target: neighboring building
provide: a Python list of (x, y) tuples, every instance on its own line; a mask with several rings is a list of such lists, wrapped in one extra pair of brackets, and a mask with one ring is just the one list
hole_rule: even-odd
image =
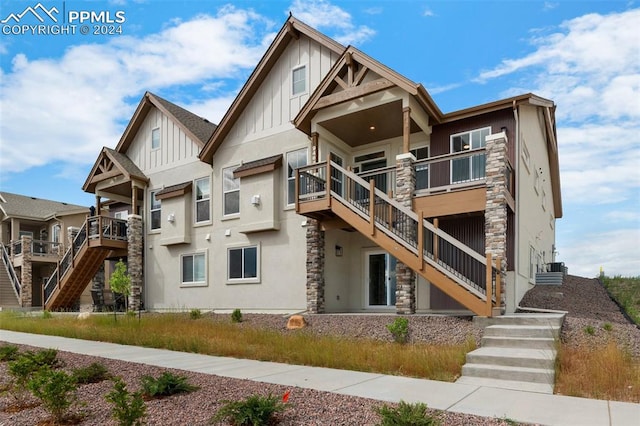
[[(442, 113), (422, 85), (414, 83), (352, 47), (345, 47), (290, 16), (217, 127), (156, 95), (146, 93), (115, 150), (104, 147), (82, 189), (96, 194), (99, 211), (104, 199), (111, 215), (93, 229), (116, 229), (128, 222), (126, 242), (120, 237), (119, 248), (125, 248), (134, 290), (133, 305), (152, 310), (201, 309), (285, 312), (469, 312), (484, 315), (513, 310), (535, 279), (535, 273), (554, 261), (555, 219), (562, 216), (554, 103), (531, 93), (446, 114)], [(46, 306), (60, 307), (69, 277), (67, 273)], [(116, 240), (95, 231), (93, 249), (103, 251)], [(92, 256), (97, 264), (106, 255)]]
[[(89, 207), (48, 200), (5, 192), (0, 192), (0, 243), (3, 260), (0, 266), (0, 307), (43, 307), (42, 294), (43, 285), (55, 271), (62, 256), (70, 245), (70, 233), (80, 228), (89, 213)], [(81, 299), (76, 298), (72, 304), (82, 303), (91, 306), (91, 295), (86, 291)]]

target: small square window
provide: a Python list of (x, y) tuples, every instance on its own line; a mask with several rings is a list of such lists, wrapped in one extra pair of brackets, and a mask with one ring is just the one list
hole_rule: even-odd
[(258, 246), (249, 246), (245, 247), (228, 249), (228, 281), (249, 281), (254, 282), (259, 279), (259, 253)]
[(198, 253), (194, 254), (182, 255), (181, 274), (181, 280), (182, 284), (202, 284), (206, 283), (206, 260), (205, 253)]
[(299, 150), (287, 153), (286, 157), (287, 165), (287, 204), (290, 205), (294, 204), (296, 195), (295, 192), (295, 169), (302, 167), (307, 165), (307, 149), (305, 148)]
[(151, 149), (159, 149), (160, 147), (160, 129), (155, 127), (152, 131), (151, 140)]
[(305, 65), (292, 69), (292, 95), (295, 96), (307, 92), (306, 81), (306, 67)]

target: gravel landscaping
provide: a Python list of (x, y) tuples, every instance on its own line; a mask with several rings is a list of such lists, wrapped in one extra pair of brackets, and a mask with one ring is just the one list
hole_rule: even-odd
[[(289, 407), (280, 417), (281, 425), (373, 425), (380, 422), (374, 408), (382, 405), (380, 401), (297, 388), (181, 371), (173, 372), (189, 377), (189, 382), (200, 387), (197, 392), (147, 401), (147, 425), (206, 425), (225, 400), (238, 400), (253, 394), (268, 395), (282, 395), (290, 389)], [(538, 286), (529, 292), (522, 301), (522, 306), (569, 311), (562, 332), (563, 342), (571, 345), (586, 342), (598, 345), (611, 338), (628, 347), (634, 356), (640, 357), (640, 329), (629, 323), (609, 297), (597, 280), (568, 276), (563, 286)], [(317, 315), (308, 317), (308, 330), (319, 335), (334, 335), (358, 338), (370, 338), (392, 341), (391, 335), (385, 327), (396, 317), (391, 315)], [(456, 318), (440, 316), (410, 316), (410, 341), (439, 344), (462, 343), (471, 338), (478, 342), (483, 332), (468, 318)], [(105, 365), (110, 372), (123, 378), (130, 390), (137, 390), (142, 375), (159, 376), (165, 369), (151, 366), (60, 352), (59, 357), (64, 363), (65, 370), (85, 366), (97, 361)], [(78, 394), (81, 403), (74, 411), (80, 415), (82, 425), (116, 425), (111, 416), (110, 407), (103, 397), (112, 389), (112, 381), (80, 386)], [(15, 412), (8, 410), (12, 403), (11, 397), (5, 394), (0, 397), (0, 425), (43, 425), (48, 417), (42, 406)], [(508, 419), (493, 419), (448, 412), (442, 413), (433, 411), (434, 415), (439, 416), (443, 425), (502, 425), (515, 424)], [(242, 314), (244, 320), (239, 326), (256, 326), (289, 333), (294, 332), (286, 329), (286, 317), (275, 315)], [(0, 387), (9, 381), (5, 363), (0, 363)], [(208, 315), (209, 319), (215, 321), (229, 321), (229, 315)], [(583, 330), (589, 325), (595, 329), (591, 336)]]

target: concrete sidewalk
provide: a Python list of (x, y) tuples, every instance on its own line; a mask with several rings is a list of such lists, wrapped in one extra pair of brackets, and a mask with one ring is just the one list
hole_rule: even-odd
[(511, 390), (368, 373), (212, 356), (73, 339), (0, 330), (0, 342), (22, 344), (120, 360), (202, 373), (312, 389), (391, 402), (424, 402), (431, 408), (497, 418), (506, 418), (521, 422), (549, 425), (601, 426), (640, 425), (640, 404), (627, 403), (562, 396)]

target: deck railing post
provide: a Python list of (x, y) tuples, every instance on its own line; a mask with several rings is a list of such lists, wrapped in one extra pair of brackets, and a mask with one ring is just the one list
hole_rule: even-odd
[(327, 164), (326, 169), (325, 184), (327, 207), (328, 208), (330, 208), (331, 204), (331, 187), (332, 183), (331, 178), (331, 154), (327, 154)]
[(370, 221), (370, 225), (371, 227), (370, 232), (372, 236), (375, 235), (375, 203), (374, 205), (375, 199), (375, 182), (372, 178), (369, 182), (370, 190), (370, 203), (369, 207)]
[(492, 309), (493, 305), (492, 298), (492, 281), (493, 283), (492, 276), (493, 268), (492, 257), (491, 253), (487, 253), (486, 256), (486, 296), (487, 316), (492, 318)]
[(299, 169), (296, 169), (295, 172), (294, 188), (295, 194), (295, 208), (296, 212), (299, 212), (299, 198), (300, 194), (299, 190), (300, 186), (299, 180), (300, 182), (300, 174)]
[(423, 258), (424, 254), (424, 213), (421, 209), (418, 214), (417, 241), (417, 246), (419, 262), (419, 269), (422, 271), (424, 267), (424, 262)]

